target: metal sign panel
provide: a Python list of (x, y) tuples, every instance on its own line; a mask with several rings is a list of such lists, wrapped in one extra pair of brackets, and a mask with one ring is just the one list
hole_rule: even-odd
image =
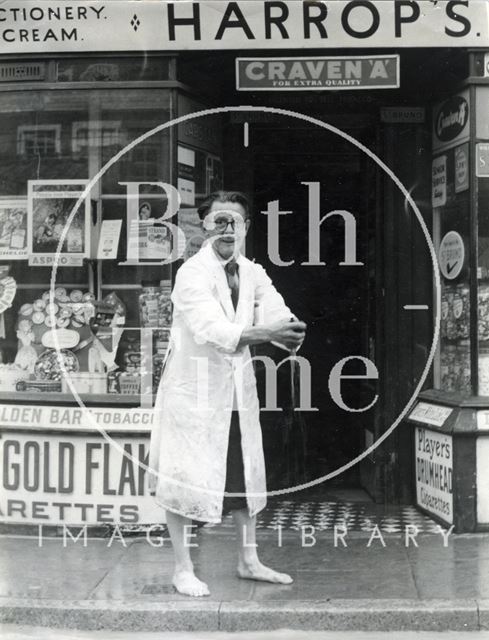
[(387, 55), (383, 56), (346, 56), (324, 57), (286, 57), (236, 58), (236, 89), (243, 91), (265, 91), (276, 90), (283, 91), (326, 90), (381, 89), (396, 88), (400, 87), (399, 72), (399, 55)]
[(453, 409), (449, 407), (437, 405), (425, 402), (419, 402), (408, 417), (412, 420), (435, 426), (441, 427), (452, 413)]
[(0, 497), (0, 521), (5, 523), (55, 525), (136, 524), (164, 522), (165, 513), (149, 494), (147, 473), (140, 465), (148, 462), (149, 435), (113, 436), (117, 446), (112, 446), (98, 434), (88, 436), (69, 433), (59, 434), (43, 434), (35, 439), (32, 434), (19, 431), (4, 433), (0, 441), (0, 476), (2, 480), (2, 493)]
[(427, 511), (439, 517), (449, 524), (453, 524), (453, 441), (452, 436), (435, 432), (418, 426), (415, 430), (415, 455), (417, 504)]
[(433, 113), (433, 150), (435, 154), (439, 151), (457, 146), (461, 143), (468, 140), (470, 133), (470, 114), (469, 91), (467, 90), (459, 94), (455, 95), (436, 106)]
[(425, 107), (382, 107), (380, 112), (381, 122), (392, 124), (421, 124), (425, 122)]

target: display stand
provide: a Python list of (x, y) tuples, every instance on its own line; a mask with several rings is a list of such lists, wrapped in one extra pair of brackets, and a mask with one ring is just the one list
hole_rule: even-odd
[(434, 214), (434, 239), (441, 275), (441, 313), (440, 340), (435, 366), (435, 389), (421, 394), (407, 421), (413, 430), (414, 448), (414, 474), (417, 505), (449, 527), (453, 524), (456, 532), (468, 532), (489, 529), (489, 478), (487, 462), (489, 451), (489, 365), (488, 357), (489, 331), (488, 287), (489, 279), (489, 224), (487, 213), (489, 198), (489, 173), (485, 169), (485, 160), (489, 150), (489, 102), (489, 87), (484, 76), (487, 54), (481, 51), (471, 54), (471, 73), (466, 85), (433, 108), (433, 159), (432, 202)]

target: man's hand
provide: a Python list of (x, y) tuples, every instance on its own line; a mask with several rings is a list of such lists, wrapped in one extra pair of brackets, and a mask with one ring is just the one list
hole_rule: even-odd
[(306, 325), (305, 323), (298, 320), (291, 321), (279, 321), (271, 324), (267, 327), (270, 333), (270, 340), (283, 345), (290, 350), (295, 350), (301, 345), (305, 337)]
[(260, 325), (244, 328), (241, 335), (238, 345), (238, 349), (248, 345), (252, 345), (261, 344), (269, 342), (276, 342), (291, 351), (295, 350), (301, 346), (305, 336), (306, 324), (296, 319), (292, 321), (284, 320), (269, 324)]

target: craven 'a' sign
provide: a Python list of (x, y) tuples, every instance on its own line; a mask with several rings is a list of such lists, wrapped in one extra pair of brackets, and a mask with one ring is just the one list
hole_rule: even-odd
[(399, 55), (386, 55), (382, 56), (289, 57), (240, 58), (236, 59), (236, 89), (244, 91), (253, 91), (286, 90), (299, 91), (303, 90), (380, 89), (395, 88), (399, 87)]

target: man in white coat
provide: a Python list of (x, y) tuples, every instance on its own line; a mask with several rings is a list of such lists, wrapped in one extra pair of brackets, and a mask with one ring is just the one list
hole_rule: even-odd
[(175, 556), (174, 586), (181, 593), (193, 596), (209, 595), (208, 586), (194, 575), (189, 546), (196, 543), (190, 536), (192, 520), (221, 522), (223, 502), (229, 501), (237, 531), (238, 549), (238, 577), (289, 585), (293, 578), (263, 565), (258, 558), (255, 539), (256, 514), (266, 506), (266, 480), (256, 383), (249, 346), (269, 342), (279, 343), (293, 352), (304, 340), (306, 325), (295, 318), (261, 266), (245, 258), (240, 251), (250, 224), (248, 200), (241, 193), (221, 191), (210, 195), (198, 210), (207, 237), (202, 248), (178, 269), (172, 294), (173, 320), (169, 354), (156, 399), (159, 418), (151, 437), (149, 465), (153, 472), (150, 476), (150, 485), (155, 491), (155, 499), (165, 510)]

